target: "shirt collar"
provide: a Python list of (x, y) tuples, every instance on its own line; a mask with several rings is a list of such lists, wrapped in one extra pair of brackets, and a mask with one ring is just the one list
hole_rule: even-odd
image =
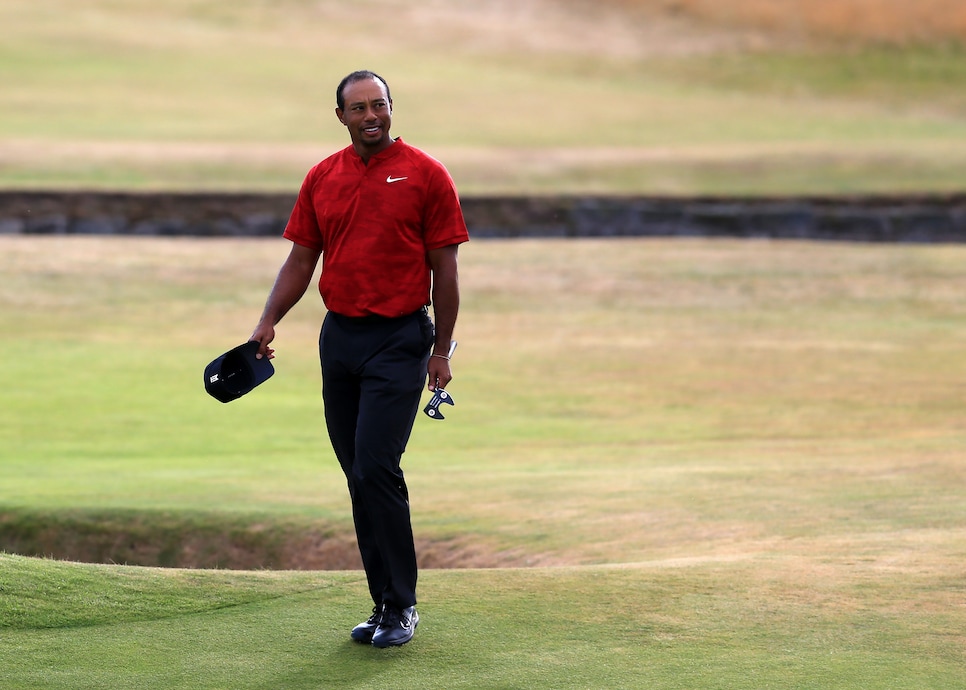
[(403, 147), (403, 141), (401, 137), (397, 137), (389, 147), (370, 157), (370, 162), (375, 161), (384, 160), (392, 157), (399, 153)]

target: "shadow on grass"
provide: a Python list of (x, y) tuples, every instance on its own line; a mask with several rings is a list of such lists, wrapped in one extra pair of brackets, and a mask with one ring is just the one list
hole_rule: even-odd
[(227, 515), (218, 513), (80, 509), (57, 511), (20, 510), (0, 510), (0, 549), (9, 553), (95, 563), (109, 563), (162, 567), (245, 569), (346, 570), (361, 567), (350, 525), (303, 521), (280, 522), (277, 518), (254, 515)]
[[(280, 520), (277, 516), (194, 512), (76, 509), (51, 511), (0, 508), (0, 552), (70, 561), (155, 567), (248, 570), (358, 570), (362, 567), (351, 522), (326, 522), (308, 519)], [(530, 562), (525, 554), (487, 549), (476, 539), (449, 538), (416, 540), (420, 568), (516, 567)]]

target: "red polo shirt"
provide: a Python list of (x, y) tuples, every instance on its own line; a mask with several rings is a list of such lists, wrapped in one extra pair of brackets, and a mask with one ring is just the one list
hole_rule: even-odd
[(366, 166), (351, 145), (322, 161), (308, 172), (283, 236), (296, 243), (323, 252), (319, 291), (328, 310), (350, 317), (374, 315), (394, 317), (412, 313), (430, 303), (431, 273), (427, 251), (465, 242), (469, 239), (454, 182), (441, 163), (398, 138), (390, 147), (371, 157)]

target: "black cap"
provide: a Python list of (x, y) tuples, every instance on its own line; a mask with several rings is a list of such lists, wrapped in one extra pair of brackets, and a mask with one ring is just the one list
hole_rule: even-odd
[(212, 361), (206, 368), (204, 374), (205, 389), (213, 397), (224, 404), (245, 395), (274, 374), (274, 367), (266, 356), (260, 359), (255, 358), (260, 344), (256, 341), (250, 341), (227, 352)]

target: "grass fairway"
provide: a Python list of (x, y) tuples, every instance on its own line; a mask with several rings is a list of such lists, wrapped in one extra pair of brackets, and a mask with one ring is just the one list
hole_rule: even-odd
[(394, 89), (394, 132), (447, 162), (463, 193), (815, 194), (961, 191), (966, 160), (966, 69), (963, 12), (950, 0), (701, 1), (482, 0), (471, 2), (375, 0), (347, 5), (339, 0), (222, 3), (210, 0), (43, 1), (0, 0), (0, 25), (8, 28), (0, 54), (0, 187), (295, 190), (310, 166), (348, 141), (334, 114), (334, 87), (345, 73), (364, 66), (386, 75)]
[[(421, 571), (421, 628), (414, 643), (388, 653), (350, 644), (346, 632), (366, 614), (365, 582), (359, 570), (263, 571), (157, 569), (0, 556), (3, 687), (702, 688), (964, 688), (966, 505), (963, 499), (966, 249), (959, 247), (717, 241), (472, 241), (461, 254), (464, 298), (452, 392), (458, 404), (442, 423), (420, 418), (405, 460), (424, 565), (443, 562), (463, 568)], [(284, 535), (312, 534), (298, 546), (306, 564), (348, 532), (348, 497), (321, 426), (315, 341), (321, 308), (311, 292), (279, 329), (276, 376), (250, 396), (223, 406), (203, 394), (201, 372), (209, 359), (246, 338), (287, 247), (281, 240), (0, 238), (0, 326), (12, 337), (0, 388), (0, 525), (68, 549), (89, 546), (74, 530), (98, 517), (119, 524), (114, 553), (158, 556), (128, 548), (136, 523), (191, 551), (211, 523), (250, 538), (282, 526)]]
[[(350, 642), (345, 631), (357, 622), (352, 609), (366, 594), (360, 576), (347, 573), (284, 574), (192, 573), (38, 563), (4, 556), (1, 582), (8, 591), (12, 573), (36, 589), (13, 588), (12, 595), (47, 597), (38, 607), (56, 617), (57, 626), (37, 615), (4, 632), (5, 687), (82, 688), (613, 688), (962, 688), (962, 616), (951, 599), (930, 602), (929, 610), (910, 616), (880, 605), (878, 597), (926, 599), (919, 578), (889, 586), (879, 578), (871, 594), (868, 582), (821, 581), (814, 586), (820, 595), (785, 591), (770, 579), (780, 569), (768, 561), (667, 563), (614, 568), (431, 571), (424, 576), (422, 622), (416, 640), (402, 648), (382, 652)], [(73, 587), (86, 593), (84, 601), (70, 598)]]

